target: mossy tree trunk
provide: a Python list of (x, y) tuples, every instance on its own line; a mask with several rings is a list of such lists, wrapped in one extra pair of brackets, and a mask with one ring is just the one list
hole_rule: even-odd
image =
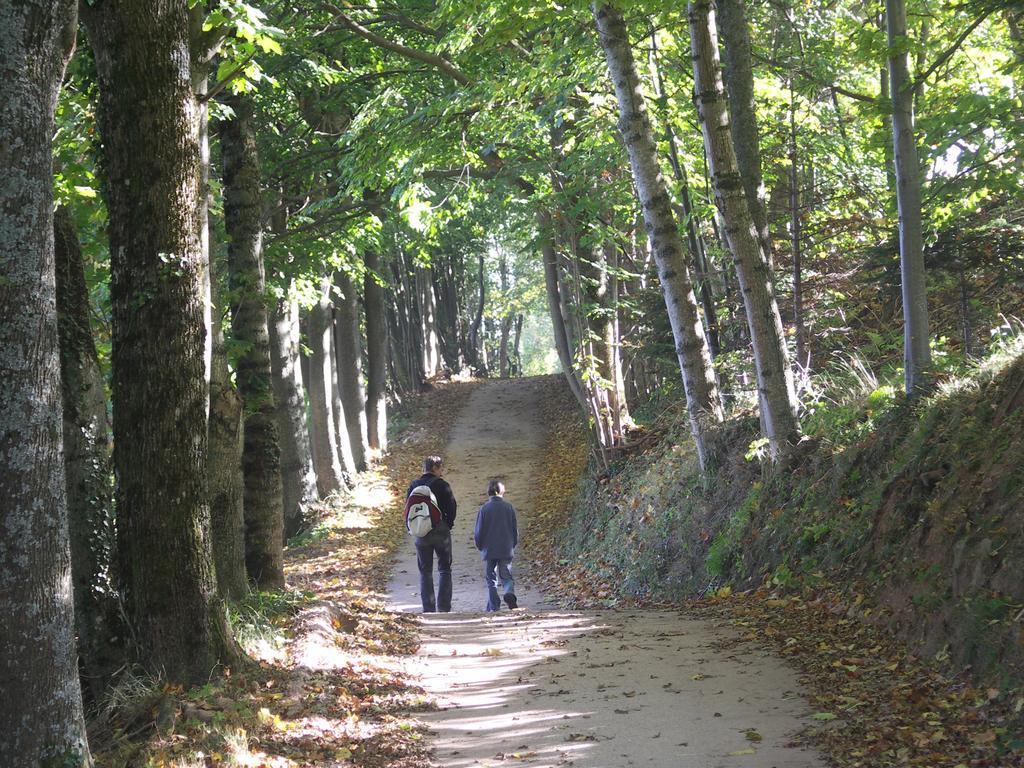
[(93, 697), (99, 695), (107, 677), (122, 661), (113, 644), (117, 610), (114, 597), (115, 575), (111, 572), (116, 546), (114, 531), (111, 444), (105, 389), (90, 323), (89, 298), (81, 250), (71, 213), (64, 205), (55, 211), (54, 224), (57, 306), (59, 326), (65, 468), (76, 625), (79, 652), (86, 680), (91, 683)]
[(99, 73), (104, 171), (107, 179), (111, 266), (114, 461), (118, 476), (117, 501), (121, 571), (140, 661), (174, 682), (204, 682), (216, 665), (238, 658), (215, 583), (208, 507), (203, 261), (197, 212), (200, 206), (199, 145), (189, 59), (189, 10), (187, 0), (100, 0), (82, 7)]
[(227, 599), (237, 601), (247, 594), (249, 587), (245, 564), (244, 480), (242, 465), (243, 441), (242, 400), (230, 376), (223, 325), (227, 314), (222, 283), (226, 269), (223, 259), (211, 254), (209, 261), (212, 305), (210, 403), (208, 423), (208, 452), (207, 469), (211, 516), (212, 544), (218, 584), (222, 595)]
[(35, 1), (0, 5), (0, 69), (4, 74), (3, 96), (0, 100), (0, 161), (5, 181), (0, 186), (0, 499), (0, 602), (5, 614), (0, 636), (0, 679), (4, 693), (0, 707), (0, 765), (58, 765), (73, 767), (90, 766), (75, 648), (74, 613), (62, 436), (62, 402), (55, 281), (51, 142), (58, 91), (76, 34), (75, 3)]
[(243, 406), (243, 454), (245, 537), (245, 559), (248, 576), (261, 589), (278, 589), (284, 586), (283, 557), (283, 497), (280, 464), (280, 447), (272, 378), (263, 253), (262, 196), (252, 103), (244, 96), (232, 96), (226, 100), (234, 112), (234, 117), (219, 124), (223, 167), (225, 225), (228, 236), (228, 261), (231, 297), (233, 337), (241, 349), (237, 362), (236, 379)]

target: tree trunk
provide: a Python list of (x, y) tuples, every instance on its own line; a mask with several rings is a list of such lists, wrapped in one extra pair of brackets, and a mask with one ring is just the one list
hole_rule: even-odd
[(245, 562), (244, 477), (242, 466), (243, 442), (242, 399), (231, 380), (223, 327), (227, 313), (221, 285), (227, 271), (225, 263), (211, 254), (209, 265), (212, 306), (211, 334), (212, 338), (207, 472), (210, 502), (212, 547), (217, 580), (222, 596), (233, 601), (241, 600), (249, 591)]
[(791, 74), (790, 85), (790, 146), (789, 150), (790, 172), (790, 227), (793, 268), (793, 317), (795, 330), (797, 363), (806, 370), (811, 366), (807, 352), (803, 302), (802, 247), (802, 227), (800, 191), (798, 137), (796, 118), (796, 103)]
[(697, 100), (716, 202), (723, 216), (728, 244), (733, 256), (745, 306), (754, 354), (765, 435), (769, 440), (773, 456), (777, 455), (798, 438), (799, 426), (796, 415), (796, 396), (778, 308), (774, 295), (770, 268), (746, 200), (728, 127), (728, 117), (720, 73), (714, 15), (709, 1), (690, 2), (689, 13)]
[(331, 409), (337, 452), (348, 486), (358, 471), (348, 430), (344, 404), (341, 397), (337, 352), (335, 342), (333, 296), (330, 279), (324, 278), (327, 287), (324, 295), (330, 304), (326, 310), (326, 320), (328, 324), (328, 346), (326, 350), (327, 363), (330, 371), (331, 397)]
[(107, 676), (121, 660), (112, 651), (111, 622), (117, 614), (113, 600), (115, 584), (111, 568), (116, 547), (111, 486), (111, 446), (104, 385), (89, 320), (89, 300), (80, 245), (70, 211), (61, 205), (54, 215), (56, 294), (60, 350), (65, 468), (76, 629), (85, 680), (90, 683), (93, 699), (100, 694)]
[(85, 730), (75, 644), (73, 592), (62, 437), (62, 404), (54, 255), (53, 187), (51, 146), (56, 102), (67, 59), (74, 45), (76, 25), (74, 3), (64, 2), (27, 2), (4, 6), (0, 39), (0, 71), (4, 72), (4, 94), (0, 102), (0, 163), (6, 180), (0, 187), (0, 363), (0, 541), (0, 601), (5, 615), (0, 635), (0, 679), (4, 691), (0, 709), (0, 765), (56, 765), (72, 768), (91, 765)]
[(469, 342), (469, 347), (472, 351), (474, 372), (478, 375), (486, 376), (486, 365), (481, 355), (482, 341), (483, 317), (486, 297), (485, 292), (484, 269), (484, 256), (482, 251), (477, 254), (478, 260), (477, 282), (478, 296), (475, 315), (468, 334)]
[(553, 224), (550, 214), (543, 210), (537, 210), (537, 225), (544, 265), (545, 282), (549, 313), (551, 320), (556, 349), (562, 369), (570, 389), (584, 411), (588, 411), (587, 401), (580, 382), (573, 365), (573, 360), (566, 322), (562, 309), (558, 272), (558, 255), (553, 244)]
[[(710, 277), (708, 261), (703, 238), (699, 230), (699, 218), (692, 206), (686, 170), (679, 157), (676, 139), (670, 120), (665, 119), (665, 139), (668, 143), (670, 164), (676, 181), (680, 190), (680, 213), (686, 227), (688, 245), (697, 280), (697, 291), (705, 321), (707, 342), (712, 359), (717, 359), (721, 350), (719, 328)], [(656, 99), (665, 99), (665, 89), (657, 59), (657, 45), (656, 34), (652, 29), (651, 36), (651, 64), (654, 74)]]
[(300, 532), (304, 526), (308, 507), (318, 499), (316, 474), (314, 469), (307, 420), (304, 385), (299, 362), (299, 311), (297, 302), (283, 299), (277, 302), (272, 313), (270, 329), (271, 356), (278, 424), (281, 443), (281, 465), (284, 513), (284, 538), (288, 539)]
[(236, 379), (243, 406), (243, 455), (245, 535), (245, 561), (247, 574), (260, 590), (284, 588), (283, 555), (283, 496), (280, 463), (280, 446), (274, 396), (263, 258), (262, 196), (252, 105), (245, 96), (227, 98), (235, 117), (220, 124), (221, 151), (223, 166), (225, 228), (228, 235), (228, 262), (232, 305), (232, 330), (241, 350), (237, 362)]
[(173, 0), (154, 4), (140, 0), (100, 0), (84, 7), (99, 76), (101, 108), (99, 112), (108, 189), (113, 337), (114, 460), (118, 476), (117, 504), (119, 541), (128, 605), (142, 661), (170, 681), (193, 682), (208, 679), (211, 668), (238, 657), (216, 589), (212, 560), (206, 473), (207, 454), (203, 269), (197, 213), (200, 203), (199, 146), (189, 62), (181, 56), (189, 50), (188, 2)]
[(422, 366), (425, 378), (434, 378), (440, 371), (440, 351), (436, 320), (436, 304), (433, 286), (432, 270), (428, 267), (415, 267), (415, 279), (420, 315), (420, 333), (422, 341)]
[(332, 338), (331, 319), (330, 282), (325, 278), (321, 283), (321, 297), (309, 312), (308, 329), (310, 356), (309, 395), (311, 419), (310, 427), (313, 461), (316, 471), (317, 485), (320, 497), (325, 498), (341, 489), (345, 484), (338, 452), (335, 428), (331, 357)]
[(905, 387), (908, 394), (919, 393), (927, 384), (927, 375), (930, 363), (929, 328), (926, 283), (923, 248), (921, 193), (921, 178), (916, 139), (914, 134), (913, 94), (908, 61), (909, 55), (904, 44), (907, 33), (906, 10), (904, 0), (886, 0), (886, 18), (887, 36), (890, 53), (889, 62), (890, 84), (893, 114), (893, 137), (899, 230), (901, 276), (904, 322), (904, 345)]
[(767, 264), (771, 267), (773, 256), (767, 214), (766, 193), (762, 172), (760, 146), (760, 136), (757, 120), (752, 63), (750, 34), (746, 12), (746, 0), (717, 0), (719, 27), (724, 48), (724, 78), (728, 96), (730, 127), (737, 164), (745, 196)]
[(373, 449), (384, 451), (387, 447), (387, 405), (386, 401), (387, 351), (387, 330), (384, 312), (384, 293), (380, 283), (380, 256), (372, 250), (365, 254), (366, 275), (364, 281), (364, 298), (367, 348), (367, 377), (366, 412), (368, 445)]
[(683, 246), (658, 162), (656, 145), (644, 102), (624, 20), (619, 10), (594, 3), (592, 7), (619, 105), (619, 127), (625, 141), (636, 187), (656, 263), (675, 342), (686, 394), (691, 426), (702, 469), (707, 468), (709, 458), (705, 434), (707, 422), (720, 422), (724, 417), (702, 323), (683, 253)]
[(523, 368), (521, 354), (521, 340), (524, 321), (524, 315), (520, 313), (516, 315), (514, 326), (513, 357), (512, 375), (518, 377), (523, 376)]
[(345, 420), (345, 425), (356, 471), (364, 471), (367, 467), (367, 424), (365, 408), (365, 397), (362, 381), (362, 359), (359, 308), (355, 285), (347, 273), (340, 269), (335, 275), (335, 286), (337, 290), (334, 299), (334, 345), (340, 394)]
[[(511, 333), (512, 315), (506, 311), (501, 320), (499, 348), (499, 376), (504, 379), (509, 377), (509, 358), (508, 347)], [(509, 278), (507, 256), (503, 250), (500, 257), (499, 271), (503, 305), (508, 300)]]

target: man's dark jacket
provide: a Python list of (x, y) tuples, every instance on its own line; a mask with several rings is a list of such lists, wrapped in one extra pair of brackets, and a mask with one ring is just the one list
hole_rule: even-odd
[(407, 490), (406, 497), (407, 499), (414, 488), (421, 485), (426, 485), (430, 487), (436, 497), (441, 514), (449, 529), (453, 528), (456, 517), (457, 505), (454, 494), (449, 484), (442, 478), (430, 473), (426, 473), (416, 480), (412, 482)]

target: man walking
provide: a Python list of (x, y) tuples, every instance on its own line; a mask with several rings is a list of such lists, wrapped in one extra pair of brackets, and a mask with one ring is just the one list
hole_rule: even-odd
[[(415, 538), (418, 568), (420, 575), (420, 589), (422, 606), (425, 613), (438, 611), (447, 612), (451, 611), (452, 593), (452, 544), (451, 531), (456, 517), (457, 503), (451, 487), (442, 477), (444, 471), (443, 460), (438, 456), (428, 456), (424, 462), (424, 474), (410, 484), (406, 496), (407, 500), (417, 486), (425, 485), (429, 487), (437, 501), (437, 505), (441, 513), (441, 519), (425, 536)], [(438, 582), (436, 603), (433, 576), (433, 562), (435, 554), (437, 558)]]
[(491, 480), (488, 487), (488, 500), (479, 508), (474, 533), (474, 540), (484, 563), (484, 575), (488, 590), (487, 611), (498, 611), (501, 606), (497, 587), (501, 586), (505, 602), (511, 610), (517, 607), (511, 564), (518, 541), (516, 509), (502, 498), (506, 488), (500, 480)]

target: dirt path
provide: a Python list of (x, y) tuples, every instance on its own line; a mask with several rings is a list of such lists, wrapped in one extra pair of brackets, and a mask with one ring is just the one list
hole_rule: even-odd
[[(668, 611), (615, 611), (570, 613), (552, 610), (529, 584), (529, 574), (515, 573), (523, 611), (480, 614), (485, 598), (479, 557), (471, 542), (472, 525), (491, 476), (503, 477), (508, 487), (507, 498), (518, 507), (525, 546), (529, 545), (530, 489), (539, 476), (546, 428), (539, 410), (540, 383), (520, 380), (487, 384), (475, 390), (453, 428), (446, 456), (449, 478), (461, 505), (455, 532), (453, 613), (422, 617), (422, 647), (414, 662), (428, 691), (442, 708), (423, 716), (434, 734), (437, 764), (450, 768), (516, 764), (538, 768), (575, 765), (579, 768), (642, 766), (808, 768), (826, 765), (818, 755), (792, 744), (792, 736), (812, 721), (793, 672), (760, 648), (721, 642), (728, 639), (715, 625)], [(411, 543), (396, 563), (389, 592), (394, 608), (419, 611), (418, 577)]]

